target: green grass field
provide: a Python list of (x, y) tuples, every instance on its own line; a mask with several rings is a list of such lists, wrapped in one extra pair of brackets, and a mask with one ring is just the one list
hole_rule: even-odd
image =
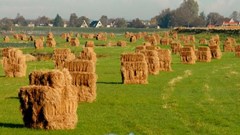
[[(218, 60), (213, 60), (209, 63), (198, 62), (192, 65), (181, 64), (179, 55), (172, 55), (173, 60), (172, 65), (173, 72), (162, 72), (158, 75), (149, 75), (149, 84), (145, 85), (125, 85), (121, 84), (120, 64), (120, 54), (124, 52), (133, 52), (135, 47), (142, 44), (143, 40), (139, 40), (137, 43), (131, 44), (128, 41), (128, 46), (123, 48), (119, 47), (108, 47), (96, 46), (95, 51), (99, 57), (96, 66), (98, 78), (97, 83), (97, 100), (92, 103), (80, 103), (78, 107), (78, 123), (76, 129), (72, 130), (62, 130), (52, 131), (29, 129), (24, 127), (20, 110), (20, 103), (18, 97), (18, 91), (20, 87), (28, 85), (28, 78), (5, 78), (2, 67), (0, 67), (0, 135), (11, 135), (16, 134), (21, 135), (54, 134), (99, 135), (165, 135), (180, 134), (184, 135), (188, 134), (195, 135), (201, 134), (226, 135), (240, 134), (240, 58), (235, 57), (234, 53), (223, 53), (222, 59)], [(27, 74), (34, 70), (47, 69), (54, 69), (54, 64), (52, 60), (28, 62)], [(52, 53), (53, 49), (49, 48), (36, 51), (30, 43), (26, 43), (27, 45), (19, 48), (25, 53), (36, 53), (45, 52)], [(58, 47), (66, 47), (65, 41), (56, 36)], [(82, 49), (82, 45), (79, 47), (69, 47), (77, 55)], [(195, 36), (198, 39), (202, 37), (210, 38), (211, 34), (200, 34)], [(121, 39), (126, 40), (121, 34), (114, 39), (109, 40), (116, 41)], [(95, 41), (96, 45), (104, 44), (104, 42)], [(220, 36), (223, 42), (226, 35), (222, 34)], [(86, 41), (80, 38), (82, 44)], [(17, 42), (13, 46), (19, 47)], [(163, 48), (170, 48), (168, 47), (158, 45)], [(236, 37), (239, 44), (239, 38)]]

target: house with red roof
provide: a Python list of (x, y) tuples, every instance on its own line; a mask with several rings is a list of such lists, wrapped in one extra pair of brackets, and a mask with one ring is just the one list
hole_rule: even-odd
[(224, 21), (222, 25), (223, 26), (238, 26), (240, 23), (240, 22), (233, 20), (235, 19), (231, 19), (228, 21)]

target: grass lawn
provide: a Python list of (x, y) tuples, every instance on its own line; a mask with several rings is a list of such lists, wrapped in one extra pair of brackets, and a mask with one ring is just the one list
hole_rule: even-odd
[[(28, 85), (28, 77), (18, 78), (8, 78), (4, 77), (4, 72), (0, 65), (0, 135), (11, 135), (16, 134), (20, 135), (55, 134), (98, 135), (154, 135), (191, 134), (192, 135), (205, 134), (232, 135), (240, 133), (240, 58), (235, 57), (234, 53), (223, 53), (222, 59), (218, 60), (213, 60), (209, 63), (198, 62), (193, 65), (181, 64), (179, 55), (172, 55), (173, 60), (172, 65), (173, 72), (162, 72), (158, 75), (149, 75), (148, 85), (125, 85), (121, 84), (120, 64), (120, 54), (124, 52), (133, 52), (136, 46), (142, 44), (143, 40), (140, 40), (133, 44), (128, 43), (128, 47), (108, 47), (96, 46), (95, 51), (99, 57), (97, 61), (96, 70), (98, 76), (97, 85), (97, 100), (92, 103), (80, 103), (78, 107), (78, 123), (76, 129), (72, 130), (62, 130), (52, 131), (29, 129), (24, 127), (20, 110), (20, 103), (18, 97), (18, 91), (20, 87)], [(28, 62), (27, 74), (34, 70), (47, 69), (54, 69), (54, 64), (52, 60)], [(43, 52), (51, 53), (54, 49), (48, 48), (36, 51), (28, 42), (24, 47), (20, 47), (24, 53)], [(65, 41), (56, 36), (58, 47), (66, 47)], [(82, 48), (82, 44), (80, 47), (70, 47), (73, 52), (78, 55)], [(197, 41), (202, 37), (210, 38), (211, 34), (196, 35)], [(123, 40), (126, 40), (121, 34), (111, 41)], [(104, 42), (94, 41), (97, 46), (106, 43)], [(226, 35), (220, 35), (223, 42)], [(80, 42), (83, 44), (86, 40), (80, 38)], [(160, 46), (163, 48), (170, 48), (165, 46)]]

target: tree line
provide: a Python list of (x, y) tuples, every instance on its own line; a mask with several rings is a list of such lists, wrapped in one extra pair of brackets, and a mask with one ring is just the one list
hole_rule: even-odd
[(163, 28), (176, 27), (182, 26), (189, 27), (203, 27), (209, 25), (216, 25), (214, 26), (222, 25), (222, 23), (224, 20), (228, 20), (231, 18), (235, 20), (240, 20), (240, 12), (234, 11), (233, 12), (229, 17), (225, 17), (222, 15), (216, 12), (210, 12), (207, 16), (204, 12), (200, 12), (199, 14), (199, 6), (196, 0), (183, 0), (183, 1), (179, 7), (174, 10), (172, 10), (168, 8), (161, 11), (161, 13), (153, 18), (151, 19), (156, 19), (157, 22), (159, 26)]
[[(179, 7), (173, 10), (169, 8), (163, 10), (157, 15), (153, 17), (148, 21), (144, 21), (138, 18), (128, 21), (123, 18), (109, 18), (105, 15), (102, 15), (99, 19), (105, 28), (110, 24), (114, 24), (114, 27), (122, 28), (127, 27), (141, 28), (150, 27), (155, 27), (159, 26), (162, 28), (167, 28), (183, 26), (188, 27), (201, 27), (209, 25), (220, 25), (224, 20), (232, 18), (235, 20), (240, 20), (240, 12), (234, 11), (229, 17), (225, 17), (217, 12), (211, 12), (207, 15), (203, 12), (199, 12), (199, 6), (196, 0), (183, 0)], [(90, 20), (87, 16), (82, 16), (78, 17), (76, 13), (70, 14), (69, 20), (64, 20), (58, 13), (54, 19), (50, 19), (50, 18), (45, 16), (41, 16), (36, 19), (30, 20), (25, 19), (23, 16), (18, 13), (15, 19), (4, 18), (0, 19), (0, 29), (5, 30), (10, 30), (13, 26), (17, 25), (22, 26), (26, 26), (30, 23), (32, 23), (36, 26), (47, 26), (51, 24), (55, 27), (63, 27), (65, 23), (69, 27), (80, 27), (84, 20), (89, 26)]]

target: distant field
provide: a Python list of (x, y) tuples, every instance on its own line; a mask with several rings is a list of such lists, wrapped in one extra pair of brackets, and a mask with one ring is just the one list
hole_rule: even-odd
[[(198, 62), (193, 65), (181, 64), (179, 55), (172, 55), (173, 60), (172, 65), (173, 72), (162, 72), (158, 75), (149, 75), (148, 85), (125, 85), (121, 84), (120, 64), (120, 54), (124, 52), (133, 52), (137, 45), (141, 45), (144, 42), (142, 38), (135, 43), (131, 43), (124, 37), (123, 33), (127, 31), (137, 32), (141, 31), (156, 32), (163, 36), (163, 31), (159, 30), (145, 29), (89, 29), (85, 31), (82, 29), (66, 28), (66, 32), (92, 32), (96, 33), (102, 30), (105, 32), (113, 32), (118, 34), (115, 39), (108, 38), (108, 41), (95, 41), (95, 51), (99, 57), (96, 66), (96, 71), (98, 76), (97, 85), (97, 100), (92, 103), (80, 103), (78, 107), (78, 123), (76, 129), (70, 130), (49, 131), (30, 129), (24, 127), (20, 110), (20, 105), (18, 97), (18, 91), (20, 87), (28, 85), (28, 77), (18, 78), (6, 78), (1, 65), (0, 68), (0, 134), (7, 135), (17, 134), (20, 135), (30, 135), (34, 134), (45, 135), (51, 134), (102, 135), (142, 135), (191, 134), (203, 134), (234, 135), (240, 133), (240, 67), (240, 58), (235, 57), (234, 53), (223, 53), (222, 59), (218, 60), (213, 60), (209, 63)], [(19, 43), (11, 37), (12, 43), (2, 43), (2, 38), (0, 41), (0, 52), (3, 47), (12, 46), (20, 48), (25, 53), (52, 53), (54, 48), (45, 48), (42, 50), (35, 50), (32, 42)], [(52, 60), (28, 62), (27, 74), (35, 70), (54, 69), (54, 64)], [(81, 50), (86, 39), (79, 38), (81, 44), (80, 47), (71, 47), (62, 39), (56, 35), (57, 47), (62, 48), (69, 47), (77, 56)], [(100, 45), (104, 45), (110, 41), (115, 42), (119, 40), (124, 40), (128, 41), (127, 47), (104, 47)], [(196, 34), (196, 46), (199, 46), (198, 40), (203, 37), (209, 40), (212, 34)], [(221, 44), (221, 48), (226, 37), (230, 35), (220, 34)], [(53, 31), (57, 33), (63, 33), (65, 29), (58, 30), (58, 28), (54, 28)], [(232, 36), (236, 38), (237, 43), (240, 43), (240, 39), (237, 34)], [(168, 46), (157, 45), (163, 48), (171, 48)], [(37, 31), (42, 31), (41, 28), (33, 28)], [(44, 33), (48, 31), (46, 28)]]
[(103, 32), (119, 34), (125, 33), (126, 31), (130, 32), (134, 32), (135, 33), (144, 31), (149, 32), (156, 32), (165, 31), (168, 29), (164, 29), (146, 28), (137, 28), (139, 29), (133, 28), (85, 28), (67, 27), (66, 28), (60, 27), (33, 27), (35, 28), (27, 27), (16, 27), (12, 29), (14, 30), (12, 31), (21, 32), (26, 32), (34, 34), (38, 34), (39, 35), (44, 34), (44, 35), (50, 31), (51, 31), (55, 34), (57, 34), (59, 35), (64, 32), (71, 32), (88, 33), (94, 33)]

